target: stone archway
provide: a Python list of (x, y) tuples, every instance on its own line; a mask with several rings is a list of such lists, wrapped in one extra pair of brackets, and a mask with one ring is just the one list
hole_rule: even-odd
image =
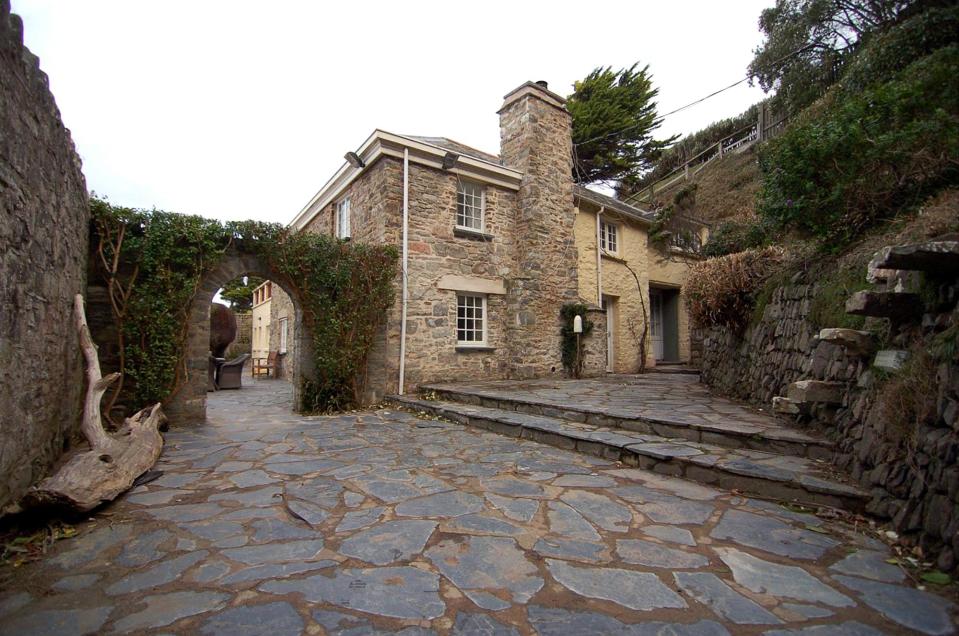
[(298, 410), (301, 404), (301, 378), (309, 378), (313, 376), (312, 342), (302, 321), (302, 304), (295, 291), (282, 285), (282, 277), (278, 276), (263, 258), (230, 249), (215, 268), (204, 276), (193, 299), (188, 316), (188, 335), (185, 356), (186, 379), (175, 393), (164, 403), (164, 408), (171, 421), (177, 423), (194, 423), (204, 421), (206, 417), (210, 306), (217, 291), (230, 281), (245, 275), (253, 275), (272, 280), (288, 293), (293, 303), (295, 314), (294, 324), (296, 377), (292, 378), (294, 397), (293, 406)]

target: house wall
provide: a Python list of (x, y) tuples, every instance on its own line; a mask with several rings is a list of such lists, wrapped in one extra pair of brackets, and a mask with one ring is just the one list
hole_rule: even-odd
[[(647, 232), (642, 226), (623, 217), (604, 212), (605, 221), (618, 224), (618, 256), (602, 256), (602, 284), (603, 294), (616, 297), (616, 305), (614, 313), (614, 373), (635, 373), (640, 367), (640, 348), (646, 312), (649, 306)], [(577, 208), (574, 230), (578, 254), (579, 278), (579, 295), (593, 303), (600, 304), (597, 296), (596, 227), (596, 216), (599, 208), (587, 202), (581, 202)], [(647, 365), (653, 365), (652, 348), (647, 346)], [(631, 268), (639, 278), (639, 287), (633, 274)]]
[(270, 349), (271, 315), (271, 309), (272, 299), (267, 299), (254, 304), (251, 312), (252, 316), (252, 356), (255, 358), (267, 358)]
[(691, 355), (690, 346), (690, 338), (691, 328), (686, 303), (685, 284), (691, 265), (695, 262), (692, 257), (668, 251), (661, 246), (654, 244), (648, 246), (647, 265), (649, 285), (679, 290), (678, 307), (678, 339), (679, 361), (689, 362)]
[(0, 509), (17, 500), (31, 484), (44, 476), (64, 451), (78, 430), (84, 387), (83, 366), (73, 312), (74, 295), (85, 290), (89, 232), (89, 212), (86, 185), (69, 131), (65, 128), (38, 59), (23, 44), (21, 19), (12, 14), (8, 0), (0, 0), (0, 308)]
[[(280, 352), (278, 377), (293, 381), (296, 373), (295, 364), (296, 356), (295, 311), (292, 298), (281, 288), (274, 283), (273, 290), (273, 296), (270, 303), (270, 315), (269, 350)], [(284, 319), (286, 323), (287, 337), (285, 350), (281, 347), (282, 327)]]

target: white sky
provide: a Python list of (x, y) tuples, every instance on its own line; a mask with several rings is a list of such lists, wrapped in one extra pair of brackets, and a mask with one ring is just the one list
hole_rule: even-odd
[[(591, 2), (354, 2), (122, 0), (12, 0), (13, 10), (23, 18), (26, 44), (39, 58), (83, 161), (88, 188), (121, 205), (177, 211), (225, 219), (253, 218), (287, 223), (375, 127), (398, 133), (449, 137), (495, 154), (499, 149), (498, 111), (503, 95), (526, 80), (546, 80), (557, 94), (569, 94), (572, 83), (598, 66), (625, 67), (637, 61), (650, 66), (659, 94), (659, 112), (671, 110), (742, 78), (754, 48), (762, 41), (756, 24), (761, 10), (774, 0)], [(692, 132), (720, 118), (732, 116), (763, 97), (761, 91), (745, 84), (666, 120), (660, 135)]]

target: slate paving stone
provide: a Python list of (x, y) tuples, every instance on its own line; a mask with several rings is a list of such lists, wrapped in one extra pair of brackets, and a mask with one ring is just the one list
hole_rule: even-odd
[(842, 585), (859, 593), (860, 598), (868, 605), (896, 623), (925, 634), (938, 636), (954, 633), (955, 629), (950, 616), (956, 609), (953, 604), (942, 598), (916, 589), (842, 575), (832, 577)]
[(157, 508), (153, 507), (147, 509), (146, 513), (158, 519), (179, 523), (202, 520), (211, 518), (224, 511), (222, 507), (214, 503), (203, 503), (201, 504), (183, 504)]
[(689, 624), (654, 621), (645, 621), (635, 624), (627, 624), (606, 615), (595, 612), (577, 611), (533, 605), (528, 610), (529, 621), (539, 636), (602, 635), (610, 634), (636, 636), (729, 636), (729, 632), (720, 624), (714, 621), (704, 620)]
[(595, 525), (612, 532), (627, 532), (633, 517), (628, 508), (603, 495), (581, 490), (569, 490), (561, 495), (560, 499), (570, 506)]
[(280, 562), (309, 560), (314, 558), (323, 548), (324, 543), (322, 539), (308, 539), (293, 541), (247, 546), (223, 550), (222, 555), (229, 559), (250, 565), (257, 565)]
[(491, 595), (491, 591), (503, 591), (511, 598), (513, 603), (525, 603), (545, 584), (534, 565), (528, 561), (514, 540), (510, 538), (472, 536), (457, 540), (444, 540), (429, 549), (424, 553), (441, 573), (475, 602), (482, 607), (493, 610), (505, 609), (510, 604)]
[(206, 522), (184, 524), (180, 526), (192, 534), (212, 542), (217, 548), (238, 547), (246, 544), (248, 540), (245, 527), (241, 523), (216, 519)]
[(356, 507), (363, 503), (365, 499), (364, 495), (350, 491), (346, 491), (343, 495), (344, 502), (346, 506), (351, 507)]
[(683, 528), (679, 528), (672, 526), (649, 525), (642, 527), (642, 532), (647, 535), (669, 542), (692, 547), (696, 546), (697, 544), (691, 532)]
[(337, 561), (329, 560), (320, 561), (281, 563), (271, 563), (243, 568), (219, 579), (218, 582), (223, 585), (229, 585), (269, 579), (280, 579), (295, 575), (322, 569), (337, 565)]
[(524, 498), (546, 498), (546, 494), (541, 485), (509, 477), (480, 480), (485, 490), (501, 495)]
[(486, 493), (485, 497), (494, 507), (498, 509), (507, 517), (516, 521), (529, 522), (535, 515), (539, 508), (540, 502), (534, 500), (528, 499), (506, 497), (499, 495)]
[(547, 516), (549, 523), (550, 530), (554, 533), (570, 538), (588, 541), (600, 541), (601, 537), (594, 527), (582, 516), (566, 503), (550, 501), (548, 505)]
[(448, 532), (454, 532), (458, 533), (516, 537), (524, 533), (525, 529), (508, 522), (482, 514), (468, 514), (451, 519), (443, 523), (443, 531)]
[(714, 574), (702, 572), (674, 572), (673, 576), (677, 584), (685, 594), (706, 605), (718, 615), (737, 624), (782, 624), (777, 617), (753, 601), (736, 592)]
[(205, 558), (209, 553), (204, 550), (190, 553), (165, 561), (146, 570), (130, 574), (104, 589), (107, 594), (112, 596), (126, 594), (160, 586), (175, 580), (188, 569)]
[(560, 559), (596, 563), (604, 562), (610, 560), (603, 554), (607, 551), (605, 544), (555, 538), (541, 538), (533, 545), (533, 550), (541, 555)]
[(105, 551), (115, 546), (121, 545), (130, 537), (133, 529), (131, 525), (125, 524), (99, 527), (75, 538), (69, 543), (69, 549), (51, 558), (47, 562), (63, 569), (74, 569), (94, 561)]
[(387, 509), (382, 506), (376, 506), (376, 507), (347, 512), (337, 526), (335, 532), (339, 533), (359, 529), (370, 525), (378, 521)]
[(817, 606), (789, 603), (782, 603), (779, 609), (801, 616), (806, 619), (822, 618), (834, 615), (834, 612)]
[(176, 498), (191, 494), (190, 490), (170, 489), (159, 489), (157, 490), (147, 490), (129, 495), (126, 499), (132, 503), (148, 506), (168, 503)]
[(270, 581), (261, 585), (259, 590), (276, 594), (298, 593), (310, 603), (327, 603), (380, 616), (408, 619), (434, 619), (444, 614), (446, 606), (439, 594), (439, 575), (406, 566), (365, 569), (338, 569), (332, 576), (316, 575), (293, 581)]
[(453, 517), (478, 512), (484, 509), (483, 499), (475, 495), (459, 491), (440, 493), (406, 501), (396, 506), (395, 511), (397, 515), (415, 517)]
[(712, 538), (720, 540), (726, 539), (742, 545), (759, 549), (770, 553), (797, 559), (818, 559), (827, 551), (839, 545), (838, 541), (822, 534), (803, 529), (799, 529), (777, 519), (740, 510), (730, 509), (723, 514), (719, 522), (710, 534)]
[(753, 592), (772, 595), (812, 603), (821, 603), (834, 607), (851, 607), (856, 604), (848, 597), (821, 582), (800, 567), (781, 565), (763, 560), (732, 548), (713, 548), (730, 569), (736, 582)]
[(131, 540), (125, 543), (122, 551), (115, 561), (118, 565), (131, 568), (140, 566), (163, 557), (165, 553), (159, 549), (160, 545), (174, 537), (171, 532), (161, 529), (152, 531), (135, 537)]
[(273, 506), (277, 501), (277, 497), (282, 491), (281, 486), (268, 486), (252, 490), (232, 491), (211, 496), (209, 500), (213, 502), (235, 502), (245, 507), (250, 506)]
[(858, 550), (832, 565), (829, 569), (836, 572), (883, 582), (895, 583), (905, 580), (905, 574), (899, 566), (885, 562), (889, 557), (888, 552), (883, 552), (867, 550)]
[(850, 621), (838, 624), (819, 625), (796, 629), (778, 629), (764, 632), (762, 636), (883, 636), (883, 633), (867, 625), (854, 621)]
[(556, 486), (565, 487), (602, 488), (611, 487), (616, 485), (616, 481), (612, 478), (596, 475), (587, 475), (565, 474), (552, 481), (552, 484)]
[(270, 519), (260, 519), (253, 522), (250, 526), (252, 530), (252, 541), (259, 543), (297, 539), (312, 538), (317, 536), (317, 532), (301, 525), (295, 525), (279, 519), (274, 518)]
[(42, 610), (32, 613), (14, 616), (0, 624), (0, 636), (25, 636), (29, 635), (60, 636), (74, 636), (78, 634), (96, 634), (106, 622), (114, 608), (110, 606), (97, 607), (78, 609), (52, 609)]
[(450, 636), (520, 636), (520, 632), (515, 627), (501, 622), (489, 615), (465, 612), (458, 612)]
[(386, 565), (399, 560), (408, 560), (422, 551), (437, 525), (435, 521), (415, 520), (400, 520), (381, 523), (360, 532), (343, 541), (338, 550), (340, 554), (377, 565)]
[(214, 561), (208, 561), (197, 566), (192, 575), (193, 580), (202, 583), (207, 583), (219, 579), (231, 571), (231, 567), (227, 562), (216, 560)]
[(265, 472), (259, 469), (253, 469), (240, 472), (229, 476), (229, 480), (235, 484), (238, 488), (245, 488), (269, 484), (278, 481), (271, 477)]
[(328, 472), (338, 468), (343, 467), (343, 463), (333, 460), (318, 459), (316, 460), (294, 461), (289, 462), (264, 464), (264, 468), (269, 472), (291, 476), (301, 476), (316, 473)]
[(18, 592), (5, 597), (0, 602), (0, 617), (11, 614), (33, 601), (32, 595), (26, 592)]
[(295, 499), (286, 499), (285, 504), (289, 513), (300, 520), (315, 528), (323, 523), (329, 516), (329, 512), (318, 505)]
[(550, 573), (554, 579), (568, 589), (584, 597), (608, 600), (633, 610), (646, 611), (668, 608), (686, 608), (687, 605), (683, 599), (663, 584), (655, 574), (614, 568), (574, 566), (564, 561), (547, 559), (546, 562)]
[(259, 636), (266, 634), (273, 636), (301, 636), (305, 626), (304, 620), (290, 604), (285, 602), (269, 603), (243, 606), (227, 609), (207, 619), (199, 628), (199, 633), (205, 636)]
[(142, 599), (145, 608), (117, 620), (114, 624), (115, 631), (129, 633), (138, 630), (163, 627), (182, 618), (220, 609), (226, 605), (230, 598), (228, 594), (209, 591), (200, 592), (194, 591), (181, 591), (149, 596)]
[(64, 592), (83, 590), (92, 587), (100, 578), (100, 574), (78, 574), (65, 577), (57, 581), (51, 586), (53, 590)]
[(616, 543), (616, 553), (627, 563), (642, 565), (659, 568), (696, 569), (704, 567), (709, 564), (709, 559), (701, 554), (684, 551), (648, 541), (637, 539), (618, 539)]
[(322, 477), (284, 482), (284, 492), (286, 497), (299, 499), (326, 509), (332, 509), (338, 505), (344, 488), (340, 483), (328, 477)]

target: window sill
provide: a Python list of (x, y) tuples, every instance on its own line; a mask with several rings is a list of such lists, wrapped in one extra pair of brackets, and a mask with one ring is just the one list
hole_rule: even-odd
[(455, 349), (457, 353), (487, 352), (494, 352), (497, 348), (489, 346), (471, 345), (457, 345)]
[(493, 235), (476, 230), (462, 227), (454, 227), (453, 234), (456, 237), (489, 242), (493, 240)]

